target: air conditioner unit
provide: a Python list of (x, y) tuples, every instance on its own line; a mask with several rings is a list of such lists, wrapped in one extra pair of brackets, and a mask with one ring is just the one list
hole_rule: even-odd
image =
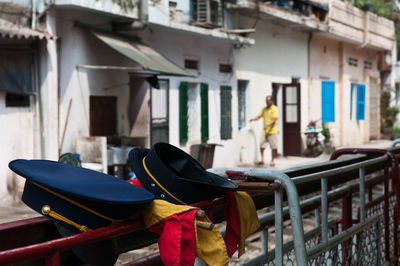
[(204, 27), (211, 28), (219, 27), (222, 22), (222, 13), (221, 8), (220, 1), (216, 0), (193, 0), (193, 16), (192, 16), (195, 25)]
[(391, 71), (392, 69), (392, 52), (389, 50), (385, 51), (383, 51), (379, 53), (379, 64), (378, 64), (380, 72), (381, 71)]

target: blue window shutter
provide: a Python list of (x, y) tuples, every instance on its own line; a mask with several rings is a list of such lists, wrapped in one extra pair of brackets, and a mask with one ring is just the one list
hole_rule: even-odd
[(357, 84), (357, 108), (356, 112), (357, 120), (365, 120), (365, 103), (366, 85), (364, 84)]
[(322, 123), (330, 122), (334, 122), (335, 120), (335, 82), (333, 81), (322, 81)]

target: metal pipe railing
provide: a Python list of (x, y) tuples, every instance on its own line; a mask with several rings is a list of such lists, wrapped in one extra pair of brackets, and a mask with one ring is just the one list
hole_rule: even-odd
[[(305, 265), (311, 253), (307, 254), (305, 243), (305, 235), (303, 230), (302, 213), (302, 208), (314, 208), (316, 212), (316, 224), (322, 234), (322, 242), (319, 246), (321, 250), (328, 243), (332, 244), (336, 236), (329, 238), (328, 231), (328, 211), (329, 203), (332, 199), (346, 195), (351, 195), (355, 190), (354, 186), (348, 187), (342, 187), (329, 191), (328, 177), (358, 169), (359, 175), (359, 182), (358, 189), (361, 195), (365, 195), (365, 190), (370, 180), (365, 181), (365, 167), (391, 161), (393, 186), (396, 190), (398, 182), (398, 158), (384, 150), (380, 150), (375, 154), (386, 153), (379, 157), (332, 169), (291, 178), (283, 172), (265, 169), (246, 169), (242, 168), (230, 169), (226, 168), (210, 169), (208, 170), (222, 176), (228, 177), (227, 171), (233, 171), (243, 176), (253, 177), (270, 182), (273, 188), (275, 197), (275, 212), (259, 216), (260, 223), (264, 224), (269, 221), (275, 220), (275, 245), (274, 256), (276, 265), (283, 265), (284, 248), (282, 227), (285, 215), (289, 214), (293, 231), (293, 245), (298, 265)], [(0, 252), (0, 263), (13, 263), (32, 258), (45, 257), (49, 265), (59, 265), (59, 252), (81, 245), (88, 244), (131, 232), (137, 229), (143, 229), (143, 224), (139, 221), (130, 221), (124, 223), (94, 230), (90, 232), (75, 235), (21, 248)], [(321, 179), (321, 194), (301, 202), (296, 185), (304, 183)], [(225, 203), (223, 199), (202, 203), (198, 206), (210, 210)], [(365, 197), (360, 197), (360, 220), (361, 224), (368, 222), (365, 209)], [(267, 251), (268, 230), (263, 230), (263, 250)], [(283, 208), (283, 193), (282, 188), (285, 190), (289, 206)], [(386, 182), (389, 175), (387, 166), (385, 170)], [(385, 183), (385, 193), (389, 193), (389, 187)], [(336, 158), (346, 152), (338, 152)], [(385, 221), (388, 213), (385, 209)], [(352, 154), (356, 151), (361, 149), (353, 149)], [(318, 220), (321, 212), (322, 219)], [(397, 214), (398, 203), (395, 210)], [(385, 205), (388, 204), (385, 198)]]
[[(291, 178), (282, 172), (273, 170), (263, 169), (254, 169), (238, 168), (234, 169), (224, 168), (213, 168), (207, 170), (223, 177), (228, 177), (226, 171), (230, 171), (239, 173), (244, 176), (248, 176), (255, 177), (262, 180), (275, 182), (279, 181), (285, 190), (287, 195), (289, 208), (290, 217), (292, 224), (293, 235), (296, 258), (298, 265), (306, 265), (307, 259), (304, 238), (303, 226), (298, 193), (296, 187)], [(280, 195), (280, 191), (275, 191), (275, 199), (275, 206), (280, 206), (282, 199)], [(277, 254), (282, 254), (282, 245), (281, 244), (275, 248)], [(280, 219), (280, 217), (275, 217), (275, 219)]]

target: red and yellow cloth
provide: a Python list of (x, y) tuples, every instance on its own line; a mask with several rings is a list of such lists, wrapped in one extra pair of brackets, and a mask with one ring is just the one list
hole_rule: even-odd
[[(260, 225), (253, 200), (247, 192), (240, 192), (226, 191), (225, 195), (227, 202), (224, 212), (225, 220), (227, 221), (225, 241), (214, 224), (211, 230), (204, 229), (196, 226), (197, 220), (210, 223), (210, 219), (206, 216), (199, 218), (196, 217), (197, 208), (189, 205), (176, 205), (163, 200), (155, 200), (144, 207), (141, 212), (141, 215), (145, 224), (149, 231), (156, 233), (160, 236), (158, 241), (160, 253), (164, 265), (194, 265), (196, 255), (209, 265), (227, 265), (229, 261), (228, 256), (231, 257), (238, 249), (238, 258), (245, 252), (245, 239), (257, 230)], [(135, 185), (139, 184), (131, 183)]]
[[(228, 258), (224, 241), (220, 233), (214, 225), (211, 231), (195, 226), (198, 218), (194, 216), (198, 209), (194, 207), (186, 205), (177, 205), (161, 200), (155, 200), (146, 206), (142, 211), (143, 221), (149, 230), (160, 235), (158, 243), (162, 260), (165, 265), (193, 265), (196, 256), (202, 259), (209, 265), (228, 265)], [(205, 222), (210, 222), (206, 216), (203, 218), (198, 219)]]
[(238, 257), (244, 254), (245, 245), (245, 241), (247, 237), (254, 233), (260, 226), (260, 224), (257, 215), (255, 206), (253, 201), (249, 194), (245, 192), (237, 192), (227, 191), (225, 194), (227, 201), (227, 205), (224, 213), (227, 223), (225, 239), (227, 251), (230, 258), (235, 252), (238, 248)]

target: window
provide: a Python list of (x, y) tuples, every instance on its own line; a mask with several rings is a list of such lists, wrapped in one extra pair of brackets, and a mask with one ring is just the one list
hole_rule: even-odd
[(238, 122), (239, 130), (247, 125), (246, 112), (246, 94), (247, 88), (249, 81), (245, 80), (239, 80), (238, 83)]
[(209, 138), (209, 128), (208, 109), (208, 84), (202, 83), (201, 83), (200, 87), (201, 107), (201, 140), (206, 142)]
[(198, 70), (199, 68), (198, 64), (198, 60), (190, 59), (185, 59), (184, 64), (185, 68), (189, 69)]
[(330, 122), (334, 122), (335, 120), (335, 82), (333, 81), (322, 81), (322, 123)]
[(373, 67), (373, 63), (370, 61), (364, 61), (364, 69), (372, 69)]
[(29, 107), (30, 105), (30, 100), (29, 95), (20, 94), (8, 93), (6, 95), (6, 99), (5, 101), (6, 107)]
[(220, 64), (219, 67), (219, 71), (222, 73), (232, 73), (232, 65), (230, 64)]
[(181, 143), (187, 142), (188, 140), (188, 104), (187, 106), (188, 98), (188, 82), (182, 82), (180, 83), (179, 92), (179, 139)]
[(158, 79), (158, 88), (151, 86), (150, 89), (150, 99), (151, 104), (150, 113), (150, 134), (151, 146), (158, 142), (169, 142), (169, 79)]
[(231, 106), (231, 102), (232, 96), (231, 92), (232, 90), (230, 86), (221, 86), (220, 89), (220, 95), (221, 117), (221, 126), (220, 131), (221, 139), (225, 140), (227, 139), (231, 139), (232, 137), (232, 127)]
[(351, 66), (357, 67), (358, 65), (358, 59), (351, 57), (349, 57), (348, 60), (348, 64)]
[(357, 120), (365, 120), (365, 103), (366, 85), (364, 84), (357, 84), (357, 101), (356, 114)]
[[(34, 79), (35, 68), (34, 68), (32, 51), (30, 49), (26, 49), (26, 47), (19, 47), (18, 48), (16, 44), (15, 50), (9, 49), (0, 49), (0, 77), (1, 83), (0, 90), (6, 92), (11, 93), (9, 97), (11, 102), (12, 101), (16, 100), (16, 96), (18, 98), (17, 102), (26, 104), (29, 97), (21, 95), (28, 95), (33, 94), (34, 90), (35, 90), (34, 85), (35, 84)], [(23, 98), (27, 98), (24, 101)]]

